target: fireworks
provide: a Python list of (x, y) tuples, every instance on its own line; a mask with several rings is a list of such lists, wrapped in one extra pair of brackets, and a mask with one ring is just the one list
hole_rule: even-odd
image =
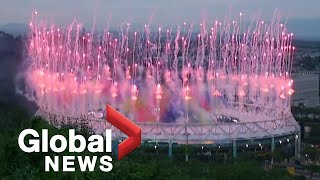
[(254, 21), (251, 25), (240, 24), (244, 20), (241, 12), (239, 17), (232, 21), (218, 20), (196, 24), (185, 23), (167, 29), (163, 26), (155, 27), (147, 24), (141, 27), (141, 31), (132, 31), (130, 23), (120, 24), (120, 31), (116, 32), (106, 29), (101, 34), (95, 31), (85, 32), (80, 22), (73, 22), (65, 29), (49, 25), (39, 19), (35, 13), (29, 25), (31, 30), (28, 50), (31, 64), (27, 74), (28, 93), (44, 111), (68, 116), (77, 117), (102, 110), (108, 102), (127, 116), (137, 122), (213, 122), (211, 114), (231, 113), (227, 107), (231, 104), (237, 104), (243, 107), (249, 106), (277, 108), (287, 110), (290, 106), (290, 97), (293, 93), (291, 75), (293, 55), (295, 49), (292, 45), (293, 34), (288, 32), (277, 16), (269, 23), (259, 20)]

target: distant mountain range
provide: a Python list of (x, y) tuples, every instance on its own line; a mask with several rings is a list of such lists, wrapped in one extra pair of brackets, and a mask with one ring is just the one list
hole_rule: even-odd
[[(289, 19), (287, 23), (287, 29), (295, 35), (295, 39), (313, 41), (320, 41), (320, 18), (315, 18), (317, 19)], [(6, 24), (0, 25), (0, 31), (3, 31), (11, 34), (15, 36), (27, 33), (29, 28), (27, 24), (17, 23), (10, 23)], [(134, 25), (137, 27), (140, 25)], [(91, 26), (90, 28), (87, 29), (91, 29)]]
[(296, 19), (288, 20), (287, 25), (287, 29), (292, 32), (293, 32), (296, 39), (307, 40), (320, 41), (320, 18), (318, 19)]
[(4, 31), (5, 32), (13, 35), (16, 36), (27, 33), (28, 31), (28, 27), (29, 29), (28, 25), (19, 23), (7, 23), (9, 24), (1, 25), (0, 23), (0, 31)]

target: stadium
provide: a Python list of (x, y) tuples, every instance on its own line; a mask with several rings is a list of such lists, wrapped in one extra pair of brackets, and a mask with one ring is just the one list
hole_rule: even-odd
[(288, 32), (277, 13), (271, 21), (255, 20), (248, 24), (244, 22), (242, 13), (234, 20), (216, 20), (194, 24), (184, 23), (170, 27), (146, 24), (138, 30), (129, 22), (122, 23), (116, 32), (107, 28), (102, 32), (98, 32), (94, 27), (87, 33), (81, 23), (74, 21), (65, 29), (50, 25), (35, 12), (30, 22), (30, 32), (28, 48), (27, 69), (25, 79), (27, 86), (21, 93), (31, 100), (35, 101), (39, 107), (37, 114), (46, 117), (50, 122), (58, 125), (60, 123), (85, 121), (98, 133), (102, 133), (107, 128), (113, 129), (113, 137), (119, 140), (127, 137), (105, 120), (105, 107), (108, 103), (142, 128), (142, 138), (144, 142), (168, 143), (170, 156), (172, 153), (172, 144), (190, 144), (214, 147), (231, 147), (235, 158), (239, 147), (257, 146), (274, 150), (277, 144), (294, 142), (296, 155), (298, 155), (300, 144), (300, 127), (291, 113), (290, 107), (293, 82), (291, 76), (293, 56), (295, 49), (292, 45), (293, 34)]

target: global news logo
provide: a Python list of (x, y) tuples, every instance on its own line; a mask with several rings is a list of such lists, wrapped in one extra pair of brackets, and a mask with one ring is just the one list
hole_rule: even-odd
[[(68, 135), (68, 139), (61, 135), (57, 134), (49, 138), (49, 134), (48, 129), (42, 129), (41, 134), (39, 134), (35, 129), (25, 129), (19, 134), (18, 143), (21, 150), (27, 153), (45, 153), (49, 151), (52, 151), (58, 154), (67, 151), (70, 153), (80, 153), (87, 149), (91, 153), (112, 153), (112, 134), (111, 129), (105, 129), (105, 138), (101, 135), (92, 135), (87, 139), (81, 135), (77, 135), (74, 129), (69, 129)], [(110, 172), (113, 168), (112, 161), (112, 157), (108, 155), (102, 155), (99, 160), (97, 156), (76, 156), (72, 155), (64, 156), (57, 156), (45, 156), (44, 163), (44, 170), (47, 172), (52, 170), (55, 171), (72, 172), (76, 171), (76, 163), (77, 161), (81, 171), (94, 171), (97, 165), (102, 172)], [(116, 127), (129, 137), (118, 145), (118, 160), (120, 160), (141, 145), (141, 128), (136, 125), (124, 116), (108, 105), (106, 107), (106, 115), (107, 121)]]

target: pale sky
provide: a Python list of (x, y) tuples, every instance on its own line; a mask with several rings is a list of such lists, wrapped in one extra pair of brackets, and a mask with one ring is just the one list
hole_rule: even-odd
[(246, 16), (254, 16), (258, 15), (267, 18), (271, 17), (275, 9), (278, 9), (284, 17), (291, 19), (302, 18), (320, 18), (320, 0), (0, 0), (0, 24), (11, 23), (28, 23), (32, 12), (37, 9), (39, 15), (56, 23), (65, 25), (68, 24), (75, 18), (87, 24), (92, 23), (94, 18), (97, 24), (102, 24), (111, 19), (112, 24), (125, 21), (138, 22), (148, 22), (151, 18), (153, 23), (168, 24), (173, 23), (177, 23), (185, 21), (190, 22), (198, 22), (203, 19), (209, 19), (222, 18), (229, 14), (237, 15), (241, 12)]

